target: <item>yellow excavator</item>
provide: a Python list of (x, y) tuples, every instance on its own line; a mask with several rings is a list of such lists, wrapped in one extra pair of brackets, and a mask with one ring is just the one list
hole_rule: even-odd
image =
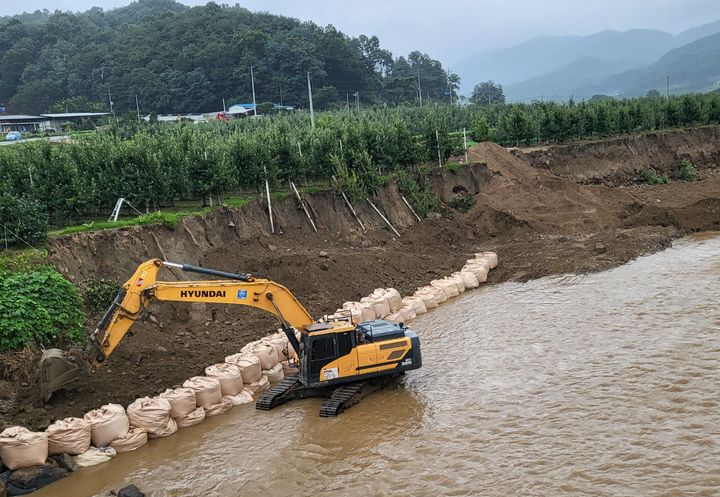
[[(86, 352), (49, 349), (42, 356), (39, 371), (40, 394), (46, 401), (62, 386), (103, 365), (135, 322), (139, 319), (151, 301), (198, 302), (217, 304), (238, 304), (257, 308), (275, 315), (293, 350), (298, 370), (262, 394), (256, 401), (256, 409), (268, 410), (294, 399), (313, 397), (325, 397), (319, 414), (324, 417), (335, 416), (407, 371), (420, 368), (422, 364), (419, 339), (416, 333), (403, 325), (380, 320), (354, 324), (349, 316), (316, 322), (288, 289), (259, 274), (238, 274), (153, 259), (140, 265), (130, 279), (125, 283), (90, 337), (90, 347)], [(211, 280), (165, 282), (156, 280), (162, 267), (174, 268), (187, 272), (206, 275), (223, 279)]]

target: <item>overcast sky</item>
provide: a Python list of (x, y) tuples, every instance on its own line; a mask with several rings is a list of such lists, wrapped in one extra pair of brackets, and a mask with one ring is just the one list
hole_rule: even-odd
[[(538, 35), (588, 34), (606, 29), (624, 30), (634, 28), (660, 29), (674, 33), (705, 23), (720, 19), (720, 0), (383, 0), (245, 0), (239, 4), (251, 10), (264, 10), (306, 20), (311, 20), (320, 25), (332, 24), (349, 35), (377, 34), (382, 44), (396, 55), (404, 54), (418, 48), (449, 65), (471, 53), (493, 47), (512, 45)], [(0, 16), (38, 9), (82, 11), (94, 6), (110, 8), (128, 4), (131, 0), (0, 0)], [(207, 0), (181, 0), (188, 5), (203, 5)], [(230, 0), (216, 2), (234, 4)]]

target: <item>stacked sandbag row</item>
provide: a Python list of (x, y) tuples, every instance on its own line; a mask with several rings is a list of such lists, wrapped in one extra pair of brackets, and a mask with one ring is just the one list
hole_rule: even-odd
[(488, 271), (496, 267), (498, 263), (497, 255), (493, 252), (480, 252), (475, 254), (474, 258), (468, 260), (461, 270), (441, 279), (431, 281), (430, 285), (419, 288), (412, 297), (406, 297), (402, 299), (402, 306), (397, 310), (386, 316), (385, 319), (392, 322), (406, 322), (451, 299), (456, 297), (467, 290), (476, 288), (487, 280)]

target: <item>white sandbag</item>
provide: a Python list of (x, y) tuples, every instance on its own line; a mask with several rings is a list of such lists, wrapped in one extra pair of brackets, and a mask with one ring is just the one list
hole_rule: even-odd
[(440, 287), (436, 286), (429, 285), (418, 289), (420, 291), (426, 291), (431, 292), (433, 296), (438, 305), (447, 301), (448, 298), (445, 292)]
[(225, 358), (226, 362), (237, 365), (240, 370), (242, 379), (244, 384), (249, 384), (258, 381), (262, 374), (262, 365), (258, 356), (240, 353)]
[(418, 290), (414, 295), (415, 298), (421, 299), (426, 309), (429, 310), (437, 307), (438, 305), (436, 298), (435, 300), (434, 292), (429, 290)]
[(402, 317), (402, 322), (406, 322), (415, 318), (416, 314), (412, 306), (408, 305), (403, 305), (398, 312), (399, 312)]
[(462, 267), (462, 271), (468, 271), (472, 272), (475, 276), (479, 283), (484, 283), (487, 279), (488, 270), (486, 265), (479, 264), (473, 263), (469, 263)]
[(248, 389), (243, 389), (243, 391), (236, 395), (232, 396), (223, 396), (223, 398), (229, 400), (233, 406), (237, 406), (253, 402), (253, 397), (252, 392)]
[(246, 388), (250, 390), (254, 395), (262, 392), (268, 389), (270, 385), (268, 378), (263, 374), (258, 381), (248, 384), (246, 384)]
[(376, 319), (375, 312), (372, 305), (368, 303), (361, 302), (359, 307), (361, 312), (361, 322), (365, 322), (370, 321)]
[(184, 428), (192, 426), (199, 424), (203, 422), (206, 416), (204, 407), (199, 407), (184, 417), (176, 419), (177, 426), (180, 428)]
[(488, 261), (490, 265), (490, 269), (496, 268), (498, 264), (498, 258), (496, 252), (479, 252), (475, 254), (476, 258), (480, 259), (484, 259)]
[(111, 447), (103, 447), (99, 448), (95, 447), (91, 447), (90, 449), (82, 454), (78, 455), (73, 458), (78, 467), (90, 467), (110, 461), (118, 453)]
[(465, 288), (469, 289), (473, 289), (479, 287), (479, 283), (478, 279), (473, 272), (467, 271), (461, 271), (457, 274), (464, 281)]
[(385, 317), (385, 320), (389, 322), (396, 323), (400, 323), (404, 321), (402, 314), (398, 311), (399, 312), (394, 312)]
[(216, 365), (208, 366), (205, 370), (206, 376), (216, 378), (220, 381), (221, 391), (222, 395), (235, 395), (241, 391), (243, 387), (243, 383), (240, 369), (237, 365), (228, 363), (221, 363)]
[(144, 428), (148, 432), (148, 437), (152, 438), (152, 435), (164, 434), (172, 430), (173, 425), (177, 431), (174, 421), (171, 424), (171, 416), (170, 418), (171, 406), (169, 400), (161, 397), (149, 398), (151, 397), (144, 397), (136, 400), (127, 407), (127, 415), (132, 426)]
[(229, 411), (233, 407), (233, 403), (229, 399), (225, 398), (221, 398), (220, 402), (214, 405), (204, 407), (206, 417), (210, 417), (220, 415), (225, 413)]
[(421, 315), (427, 312), (427, 309), (422, 299), (418, 297), (406, 297), (402, 299), (403, 304), (412, 307), (416, 315)]
[(136, 450), (148, 443), (148, 435), (146, 429), (139, 427), (131, 427), (128, 433), (110, 443), (109, 447), (113, 448), (118, 454)]
[(487, 259), (483, 258), (472, 258), (474, 259), (469, 259), (466, 261), (466, 265), (471, 266), (480, 266), (484, 267), (486, 271), (490, 271), (490, 263)]
[(387, 300), (383, 297), (379, 297), (374, 299), (372, 303), (372, 307), (377, 318), (381, 319), (390, 314), (390, 307)]
[(177, 388), (175, 389), (168, 389), (159, 395), (161, 397), (169, 401), (171, 406), (170, 417), (175, 418), (183, 418), (196, 409), (196, 398), (195, 391), (189, 388)]
[(219, 380), (205, 376), (197, 376), (189, 379), (184, 382), (183, 387), (190, 388), (195, 392), (196, 398), (196, 406), (199, 407), (201, 406), (206, 407), (219, 403), (222, 396)]
[(258, 342), (252, 342), (250, 347), (246, 346), (240, 351), (259, 357), (262, 369), (269, 369), (279, 362), (279, 359), (274, 347), (267, 343), (260, 341)]
[(57, 421), (49, 426), (46, 431), (48, 438), (48, 455), (68, 454), (72, 456), (80, 454), (88, 450), (91, 444), (91, 428), (89, 423), (81, 418), (70, 417), (65, 419)]
[(452, 282), (456, 287), (458, 291), (459, 294), (464, 292), (466, 288), (463, 279), (458, 275), (450, 275), (445, 278), (445, 280)]
[(395, 312), (399, 310), (402, 305), (402, 299), (401, 295), (399, 291), (393, 288), (387, 288), (385, 291), (385, 297), (388, 302), (389, 307), (391, 312)]
[(447, 299), (456, 297), (460, 294), (454, 282), (446, 280), (433, 280), (431, 283), (432, 286), (440, 288), (444, 293)]
[(116, 404), (108, 404), (85, 414), (84, 419), (91, 425), (91, 434), (92, 444), (96, 447), (104, 447), (110, 444), (114, 440), (127, 434), (130, 427), (130, 423), (123, 406)]
[(5, 429), (0, 435), (0, 458), (5, 466), (11, 470), (14, 470), (44, 464), (48, 456), (48, 434), (45, 432), (33, 432), (23, 427), (16, 426)]
[(168, 422), (162, 430), (155, 432), (146, 434), (149, 439), (154, 439), (161, 438), (173, 435), (177, 432), (179, 428), (176, 421), (172, 418), (168, 418)]
[(271, 344), (275, 348), (279, 361), (288, 360), (294, 353), (293, 349), (289, 342), (287, 337), (283, 331), (280, 331), (262, 339), (264, 341)]
[(284, 379), (283, 365), (279, 363), (272, 368), (268, 370), (262, 370), (263, 375), (267, 376), (269, 382), (273, 384), (278, 383)]

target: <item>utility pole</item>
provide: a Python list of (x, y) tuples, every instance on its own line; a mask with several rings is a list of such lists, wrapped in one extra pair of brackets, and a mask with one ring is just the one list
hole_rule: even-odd
[(227, 111), (226, 102), (224, 98), (223, 99), (223, 112), (224, 114), (228, 112)]
[(279, 82), (279, 86), (280, 100), (280, 105), (282, 108), (283, 104), (283, 97), (282, 88), (282, 84), (283, 83)]
[(354, 94), (356, 101), (356, 108), (359, 113), (360, 109), (360, 104), (359, 95), (359, 91), (355, 93)]
[(670, 75), (667, 75), (667, 79), (666, 94), (666, 101), (669, 102), (669, 93), (670, 79)]
[(452, 87), (450, 83), (449, 74), (450, 76), (449, 69), (446, 74), (446, 82), (449, 90), (450, 100), (450, 104), (452, 107), (453, 103), (453, 92)]
[(421, 107), (423, 106), (422, 95), (422, 90), (420, 80), (420, 75), (419, 66), (417, 69), (417, 84), (418, 88), (419, 102)]
[(346, 92), (346, 101), (347, 111), (350, 112), (349, 97), (349, 92)]
[(141, 119), (139, 105), (139, 100), (137, 95), (135, 96), (136, 104), (136, 108), (138, 120), (138, 122), (141, 122)]
[(315, 127), (315, 122), (313, 102), (311, 81), (309, 72), (307, 72), (308, 91), (309, 95), (309, 103), (311, 122), (311, 128), (314, 129)]
[(110, 88), (108, 86), (108, 96), (109, 102), (110, 112), (113, 116), (115, 119), (115, 115), (113, 107), (113, 102), (112, 100)]
[(253, 65), (251, 65), (251, 81), (253, 98), (254, 112), (254, 116), (257, 116), (256, 93), (255, 95), (254, 73)]

